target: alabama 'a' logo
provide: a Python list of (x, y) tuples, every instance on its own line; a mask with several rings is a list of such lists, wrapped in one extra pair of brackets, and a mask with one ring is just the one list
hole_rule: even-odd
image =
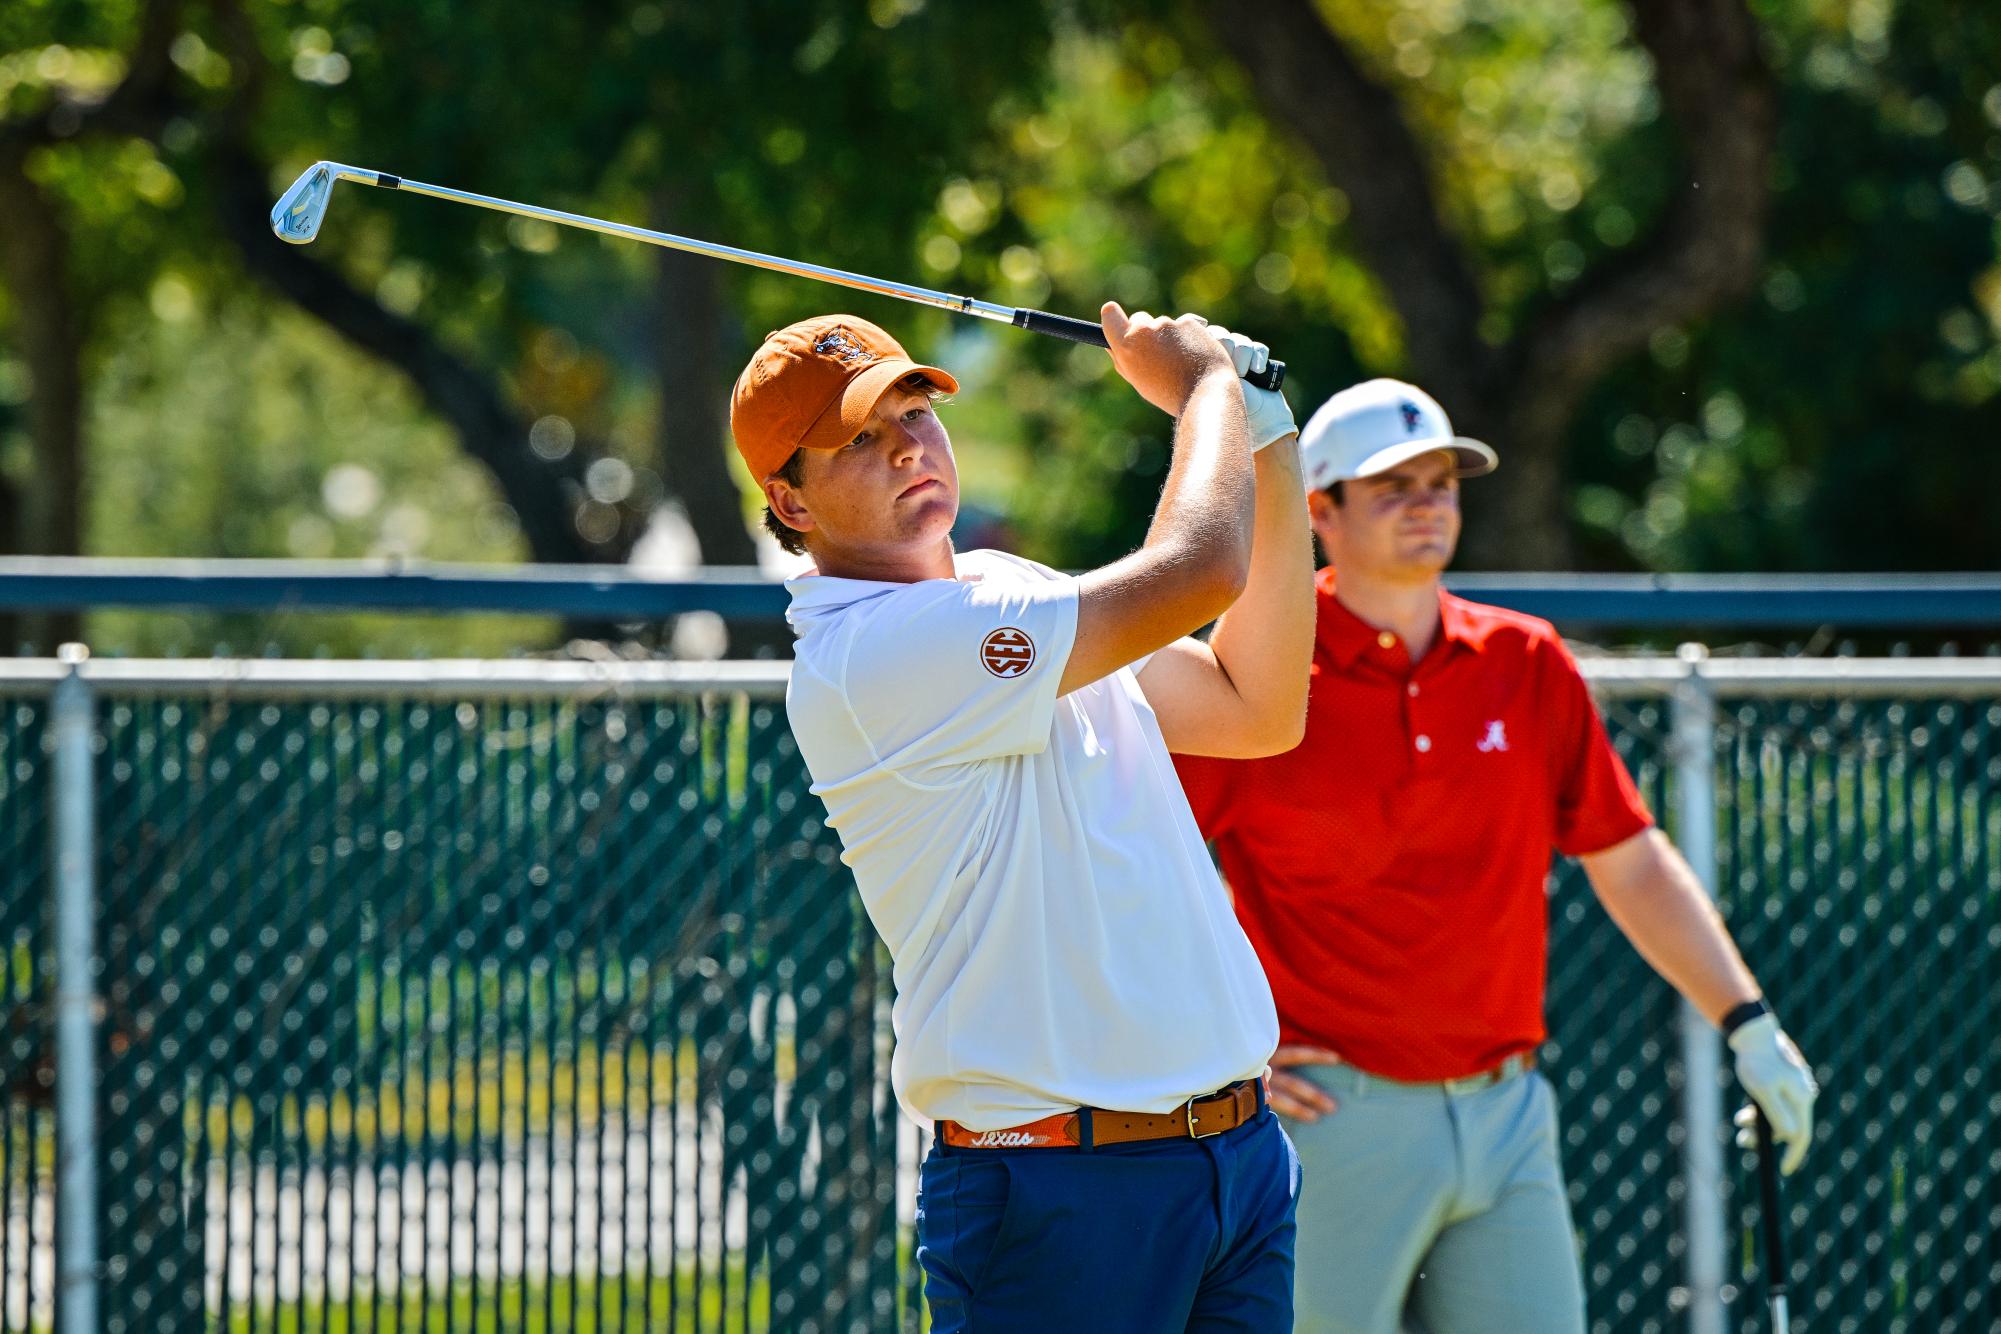
[(980, 651), (981, 662), (989, 672), (998, 677), (1014, 678), (1025, 674), (1035, 661), (1036, 651), (1032, 639), (1022, 630), (1012, 627), (1003, 627), (988, 634), (982, 643)]

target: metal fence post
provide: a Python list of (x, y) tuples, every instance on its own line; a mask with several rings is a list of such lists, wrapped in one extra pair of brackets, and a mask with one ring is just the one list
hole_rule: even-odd
[[(1680, 1041), (1683, 1069), (1683, 1177), (1685, 1192), (1686, 1273), (1690, 1334), (1724, 1334), (1726, 1327), (1725, 1285), (1726, 1232), (1723, 1193), (1722, 1043), (1719, 1034), (1691, 1004), (1680, 1001)], [(1716, 717), (1713, 687), (1703, 672), (1708, 652), (1699, 644), (1684, 644), (1677, 653), (1686, 670), (1674, 693), (1671, 755), (1676, 779), (1676, 841), (1712, 900), (1717, 892), (1718, 855), (1716, 817)]]
[(52, 705), (54, 818), (53, 884), (56, 961), (55, 1015), (57, 1171), (57, 1334), (98, 1334), (98, 1321), (96, 1058), (99, 1003), (92, 971), (95, 900), (94, 760), (95, 704), (92, 689), (80, 674), (89, 651), (80, 644), (67, 644), (59, 652), (69, 671), (56, 687)]

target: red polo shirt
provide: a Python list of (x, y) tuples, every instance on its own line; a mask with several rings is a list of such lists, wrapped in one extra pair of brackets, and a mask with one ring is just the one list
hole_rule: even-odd
[(1284, 1041), (1326, 1045), (1363, 1070), (1396, 1079), (1426, 1082), (1474, 1074), (1542, 1041), (1548, 906), (1545, 887), (1553, 850), (1577, 856), (1611, 847), (1650, 827), (1651, 817), (1608, 738), (1575, 662), (1547, 622), (1441, 593), (1441, 636), (1415, 667), (1398, 637), (1365, 624), (1336, 600), (1331, 569), (1318, 577), (1318, 620), (1305, 738), (1293, 752), (1248, 762), (1176, 756), (1193, 812), (1217, 850), (1242, 924), (1266, 969), (1276, 998)]

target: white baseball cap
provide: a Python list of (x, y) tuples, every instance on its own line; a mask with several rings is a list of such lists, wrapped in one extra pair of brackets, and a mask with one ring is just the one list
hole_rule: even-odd
[(1299, 435), (1302, 467), (1308, 490), (1323, 490), (1337, 482), (1372, 476), (1434, 451), (1451, 450), (1458, 458), (1458, 476), (1474, 476), (1492, 471), (1499, 464), (1495, 451), (1481, 441), (1455, 435), (1447, 415), (1437, 401), (1414, 385), (1381, 377), (1358, 384), (1333, 395), (1313, 414)]

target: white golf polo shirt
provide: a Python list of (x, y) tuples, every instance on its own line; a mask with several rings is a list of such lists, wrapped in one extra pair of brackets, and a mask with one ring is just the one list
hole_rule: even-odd
[(957, 556), (958, 578), (899, 584), (814, 576), (791, 580), (788, 617), (799, 637), (787, 701), (790, 723), (873, 922), (893, 956), (895, 977), (893, 1084), (904, 1110), (919, 1120), (953, 1119), (975, 1130), (1002, 1129), (1083, 1105), (1160, 1114), (1194, 1095), (1261, 1074), (1278, 1041), (1274, 999), (1202, 842), (1154, 717), (1131, 666), (1059, 698), (1058, 685), (1077, 630), (1077, 580), (1005, 553), (977, 551)]

